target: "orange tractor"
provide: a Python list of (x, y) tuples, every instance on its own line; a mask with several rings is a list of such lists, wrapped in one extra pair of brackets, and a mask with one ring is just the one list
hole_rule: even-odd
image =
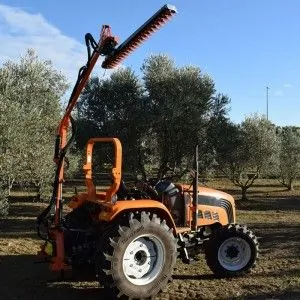
[[(192, 190), (186, 186), (174, 183), (166, 179), (145, 183), (134, 189), (127, 189), (122, 180), (122, 147), (118, 138), (91, 138), (87, 145), (86, 162), (83, 167), (86, 184), (86, 192), (74, 195), (67, 204), (73, 210), (65, 214), (63, 210), (63, 202), (64, 161), (66, 153), (74, 138), (74, 134), (67, 140), (68, 129), (75, 126), (71, 113), (100, 55), (104, 56), (102, 68), (112, 68), (116, 66), (143, 41), (176, 13), (175, 6), (165, 5), (124, 42), (117, 48), (117, 39), (111, 33), (109, 25), (103, 26), (98, 44), (89, 33), (85, 37), (89, 57), (86, 65), (80, 69), (77, 80), (64, 115), (57, 129), (54, 160), (57, 166), (52, 197), (48, 206), (37, 219), (37, 230), (40, 237), (45, 240), (39, 253), (49, 260), (51, 269), (62, 272), (71, 268), (80, 269), (89, 266), (93, 269), (101, 285), (110, 291), (110, 298), (123, 296), (132, 299), (154, 297), (168, 282), (171, 277), (177, 258), (181, 258), (185, 263), (191, 263), (199, 252), (204, 252), (208, 266), (218, 276), (237, 276), (249, 271), (255, 264), (258, 254), (258, 242), (254, 234), (244, 226), (236, 224), (235, 205), (233, 197), (223, 192), (198, 186), (198, 159), (196, 150), (194, 182)], [(92, 179), (92, 156), (95, 143), (111, 143), (114, 150), (114, 161), (111, 171), (111, 184), (106, 191), (97, 191)]]

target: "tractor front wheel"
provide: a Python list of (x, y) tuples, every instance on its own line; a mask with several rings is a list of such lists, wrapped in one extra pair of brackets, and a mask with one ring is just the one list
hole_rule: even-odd
[(129, 217), (119, 221), (121, 224), (113, 226), (106, 232), (99, 242), (98, 252), (96, 261), (99, 280), (102, 285), (110, 292), (111, 296), (118, 297), (124, 295), (131, 299), (154, 297), (167, 283), (171, 276), (176, 260), (177, 255), (176, 246), (176, 239), (167, 224), (154, 214), (151, 217), (150, 213), (143, 212), (134, 214), (132, 212)]
[(206, 261), (209, 267), (213, 272), (213, 273), (219, 277), (223, 277), (238, 276), (250, 271), (251, 268), (255, 266), (259, 251), (257, 237), (245, 226), (234, 224), (232, 224), (215, 230), (210, 239), (205, 244), (205, 253)]

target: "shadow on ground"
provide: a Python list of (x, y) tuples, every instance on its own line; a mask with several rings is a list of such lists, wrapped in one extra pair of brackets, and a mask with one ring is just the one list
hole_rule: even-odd
[[(35, 248), (30, 248), (27, 255), (23, 252), (26, 239), (29, 247), (37, 246), (35, 226), (35, 218), (46, 205), (37, 203), (16, 202), (11, 204), (11, 215), (4, 219), (0, 220), (0, 239), (6, 243), (11, 243), (10, 239), (18, 238), (20, 250), (15, 256), (10, 252), (0, 257), (0, 271), (1, 277), (0, 298), (4, 300), (17, 300), (21, 299), (28, 300), (61, 300), (70, 299), (78, 300), (111, 299), (95, 280), (86, 281), (67, 272), (65, 279), (60, 279), (58, 274), (53, 273), (48, 269), (48, 265), (37, 263), (39, 259), (35, 254)], [(300, 223), (293, 224), (289, 221), (281, 224), (275, 218), (269, 223), (254, 223), (250, 226), (260, 239), (262, 254), (265, 266), (258, 266), (258, 271), (244, 277), (240, 281), (219, 281), (207, 270), (203, 272), (196, 268), (187, 270), (187, 274), (182, 274), (180, 269), (178, 274), (173, 276), (173, 283), (170, 284), (167, 297), (158, 299), (210, 299), (202, 297), (194, 298), (188, 296), (190, 287), (196, 285), (199, 291), (206, 287), (211, 297), (216, 296), (216, 290), (221, 282), (219, 293), (223, 288), (236, 290), (232, 284), (237, 284), (240, 289), (240, 296), (223, 298), (236, 300), (243, 299), (249, 300), (276, 299), (300, 299), (300, 287), (287, 288), (286, 286), (275, 290), (271, 293), (272, 289), (263, 294), (260, 288), (264, 281), (269, 282), (269, 278), (281, 280), (281, 278), (294, 279), (300, 277), (300, 268), (296, 265), (291, 265), (300, 257)], [(299, 201), (295, 196), (289, 204), (288, 199), (269, 199), (280, 206), (281, 210), (289, 210), (286, 206), (299, 210)], [(184, 297), (178, 298), (181, 292), (175, 286), (187, 284)], [(257, 204), (251, 200), (251, 210)], [(260, 207), (265, 200), (257, 201)], [(222, 295), (231, 295), (228, 291)], [(283, 206), (281, 201), (286, 201)], [(270, 264), (265, 264), (270, 259)], [(280, 264), (275, 260), (281, 260)]]
[(31, 255), (18, 255), (14, 256), (4, 256), (0, 257), (0, 273), (6, 275), (1, 277), (1, 299), (9, 300), (16, 299), (38, 299), (50, 300), (57, 299), (74, 299), (78, 300), (83, 299), (108, 299), (103, 291), (96, 282), (81, 282), (76, 285), (76, 280), (67, 274), (67, 279), (59, 279), (59, 274), (53, 273), (50, 272), (47, 264), (41, 264), (37, 263), (37, 256)]
[(273, 210), (290, 211), (300, 211), (300, 197), (295, 196), (285, 197), (269, 197), (263, 196), (265, 197), (257, 198), (252, 198), (247, 201), (242, 201), (240, 200), (236, 201), (237, 208), (239, 209), (246, 210), (267, 211)]
[(36, 231), (36, 224), (35, 222), (37, 217), (42, 210), (45, 206), (45, 204), (39, 203), (17, 202), (12, 202), (10, 208), (9, 215), (0, 219), (0, 238), (19, 238), (24, 237), (28, 238), (37, 239), (38, 237)]
[[(37, 257), (33, 255), (20, 255), (16, 256), (10, 256), (0, 257), (0, 273), (6, 275), (1, 277), (1, 299), (10, 300), (17, 300), (21, 299), (28, 300), (51, 300), (55, 299), (59, 300), (66, 299), (86, 300), (103, 299), (107, 300), (111, 299), (104, 290), (100, 287), (96, 281), (79, 281), (69, 273), (64, 279), (60, 279), (58, 274), (54, 274), (49, 271), (47, 265), (43, 264), (37, 264)], [(249, 296), (230, 297), (219, 299), (232, 299), (236, 300), (241, 299), (249, 300), (284, 299), (300, 299), (300, 289), (298, 290), (289, 290), (266, 294), (260, 294)], [(182, 281), (193, 280), (208, 281), (216, 279), (213, 275), (179, 275), (173, 276), (173, 281)], [(271, 273), (267, 275), (271, 276), (283, 276), (299, 274), (300, 269), (290, 271), (286, 270), (281, 272)], [(247, 285), (242, 288), (256, 290), (255, 286)], [(255, 278), (264, 275), (258, 274), (252, 274), (247, 277)], [(187, 296), (183, 299), (194, 299)], [(169, 299), (177, 299), (170, 295)]]

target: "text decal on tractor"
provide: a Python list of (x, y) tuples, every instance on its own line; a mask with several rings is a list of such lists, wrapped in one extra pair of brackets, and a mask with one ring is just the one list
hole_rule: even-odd
[[(192, 186), (173, 183), (169, 179), (163, 178), (137, 183), (133, 189), (128, 189), (122, 179), (122, 146), (119, 140), (113, 137), (92, 138), (88, 141), (86, 151), (86, 161), (83, 167), (85, 176), (86, 192), (74, 195), (67, 204), (72, 211), (64, 213), (63, 204), (64, 158), (74, 138), (75, 123), (71, 115), (78, 99), (87, 82), (99, 56), (104, 56), (102, 68), (114, 68), (154, 32), (167, 22), (177, 12), (175, 6), (165, 5), (118, 47), (118, 41), (108, 25), (103, 25), (98, 43), (89, 33), (85, 36), (88, 58), (86, 65), (81, 68), (65, 112), (57, 129), (54, 160), (57, 165), (52, 195), (49, 205), (37, 218), (37, 233), (45, 241), (39, 253), (49, 261), (52, 270), (57, 271), (90, 269), (110, 294), (110, 298), (124, 296), (132, 299), (153, 297), (162, 290), (170, 278), (178, 256), (186, 263), (192, 263), (197, 254), (204, 251), (208, 266), (218, 276), (237, 276), (249, 271), (255, 264), (258, 254), (258, 242), (254, 234), (244, 226), (235, 224), (235, 204), (232, 196), (223, 192), (198, 186), (198, 147), (195, 152), (195, 168)], [(114, 161), (110, 171), (112, 182), (106, 191), (97, 191), (93, 182), (92, 165), (93, 150), (95, 143), (112, 144), (114, 152)], [(71, 137), (67, 140), (69, 127), (73, 130)]]

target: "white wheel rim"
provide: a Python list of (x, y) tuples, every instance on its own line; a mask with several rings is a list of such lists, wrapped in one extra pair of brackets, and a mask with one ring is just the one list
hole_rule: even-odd
[(232, 237), (224, 241), (220, 246), (218, 252), (218, 260), (222, 267), (230, 271), (238, 271), (245, 267), (249, 262), (251, 258), (251, 251), (250, 246), (248, 242), (241, 238), (236, 237)]
[(165, 249), (162, 242), (158, 237), (151, 235), (143, 235), (138, 237), (129, 244), (126, 249), (123, 258), (123, 271), (127, 279), (132, 283), (136, 285), (145, 285), (155, 280), (160, 273), (162, 269), (164, 263), (165, 255)]

